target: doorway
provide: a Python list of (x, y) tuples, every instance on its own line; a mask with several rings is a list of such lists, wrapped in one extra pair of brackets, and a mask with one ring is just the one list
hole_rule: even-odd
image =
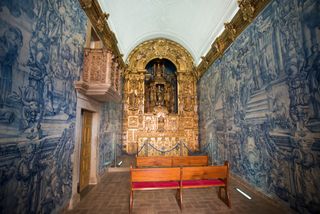
[(89, 187), (90, 173), (90, 168), (91, 162), (90, 164), (91, 156), (91, 148), (92, 128), (92, 123), (93, 113), (89, 111), (83, 110), (82, 113), (82, 130), (81, 147), (80, 162), (79, 191), (80, 193), (87, 189)]

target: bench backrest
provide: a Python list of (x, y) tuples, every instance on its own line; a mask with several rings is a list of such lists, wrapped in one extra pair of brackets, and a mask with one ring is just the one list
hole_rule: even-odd
[(183, 156), (181, 157), (172, 157), (172, 166), (182, 166), (180, 167), (189, 166), (207, 166), (208, 164), (208, 156)]
[(183, 167), (182, 170), (182, 180), (193, 180), (212, 179), (221, 179), (225, 180), (226, 183), (228, 179), (229, 167), (229, 166), (228, 162), (225, 162), (225, 165), (216, 166), (212, 166), (192, 167)]
[(176, 167), (174, 168), (142, 168), (136, 169), (138, 168), (132, 168), (130, 169), (131, 173), (131, 182), (142, 182), (161, 181), (179, 181), (181, 177), (181, 172), (180, 168)]
[(171, 157), (153, 156), (151, 157), (136, 157), (136, 167), (171, 167), (172, 165), (172, 161)]
[(136, 157), (136, 167), (167, 167), (188, 166), (207, 166), (208, 164), (208, 156), (176, 156), (172, 157), (160, 156), (153, 156), (151, 157)]

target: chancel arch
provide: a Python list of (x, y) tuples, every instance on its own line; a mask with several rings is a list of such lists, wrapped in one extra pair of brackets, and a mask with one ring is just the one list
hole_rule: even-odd
[[(132, 154), (137, 152), (146, 141), (154, 147), (147, 151), (143, 151), (138, 155), (187, 155), (187, 150), (198, 150), (198, 127), (197, 104), (197, 94), (196, 87), (197, 75), (195, 71), (193, 58), (187, 50), (177, 43), (166, 39), (153, 39), (145, 42), (137, 46), (129, 55), (127, 62), (128, 66), (124, 73), (124, 86), (123, 101), (124, 105), (123, 128), (123, 149)], [(183, 148), (173, 150), (170, 152), (159, 152), (169, 150), (176, 145), (183, 142)]]

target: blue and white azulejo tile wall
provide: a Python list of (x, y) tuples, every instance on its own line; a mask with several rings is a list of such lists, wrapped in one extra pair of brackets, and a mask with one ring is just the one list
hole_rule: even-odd
[(72, 167), (71, 156), (74, 149), (74, 136), (76, 101), (76, 94), (73, 84), (79, 77), (82, 67), (86, 25), (86, 18), (77, 0), (1, 0), (0, 5), (0, 178), (0, 213), (50, 213), (66, 205), (71, 196)]
[(273, 0), (245, 31), (238, 37), (221, 58), (210, 67), (198, 83), (199, 99), (200, 136), (201, 147), (205, 147), (209, 143), (213, 143), (213, 148), (210, 153), (216, 163), (220, 163), (227, 159), (231, 162), (231, 171), (264, 193), (273, 197), (279, 198), (301, 213), (315, 213), (320, 211), (320, 84), (320, 2), (316, 0)]

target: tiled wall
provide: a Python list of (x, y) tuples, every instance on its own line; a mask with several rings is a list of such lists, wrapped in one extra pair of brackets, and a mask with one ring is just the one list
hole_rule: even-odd
[(221, 163), (225, 160), (230, 160), (232, 172), (269, 196), (279, 198), (301, 213), (314, 213), (320, 211), (320, 89), (319, 85), (320, 77), (320, 2), (316, 0), (274, 0), (236, 40), (220, 59), (211, 66), (201, 79), (198, 86), (199, 95), (200, 141), (202, 148), (206, 147), (207, 143), (214, 143), (210, 153), (215, 163)]
[(100, 175), (104, 173), (106, 168), (106, 164), (112, 164), (115, 157), (113, 156), (121, 154), (121, 148), (122, 120), (122, 104), (120, 103), (108, 102), (103, 105), (102, 115), (100, 123), (100, 131), (99, 135), (100, 140), (99, 149), (99, 156), (98, 171)]
[(86, 28), (86, 18), (77, 0), (2, 0), (0, 4), (0, 178), (0, 213), (49, 213), (65, 206), (71, 194), (72, 166), (71, 158), (74, 148), (74, 132), (76, 101), (76, 94), (73, 84), (78, 78), (82, 68), (83, 52)]

